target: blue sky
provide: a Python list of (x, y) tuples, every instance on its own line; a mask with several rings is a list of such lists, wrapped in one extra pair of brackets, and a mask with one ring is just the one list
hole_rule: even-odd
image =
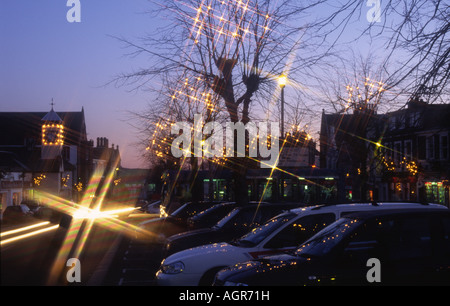
[(123, 45), (109, 35), (122, 36), (131, 39), (143, 35), (155, 26), (148, 14), (144, 14), (150, 7), (148, 0), (81, 0), (81, 23), (69, 23), (65, 17), (70, 7), (66, 7), (66, 0), (1, 0), (0, 5), (0, 68), (0, 111), (45, 111), (50, 109), (51, 98), (55, 99), (55, 111), (79, 111), (84, 107), (87, 124), (88, 138), (107, 137), (111, 143), (120, 145), (124, 167), (138, 167), (143, 165), (137, 161), (139, 153), (134, 148), (136, 130), (125, 122), (129, 116), (128, 112), (143, 109), (148, 102), (144, 92), (130, 93), (127, 88), (116, 88), (112, 86), (101, 86), (112, 79), (115, 75), (145, 64), (125, 56)]
[[(141, 67), (149, 67), (151, 63), (146, 62), (144, 58), (131, 58), (124, 56), (127, 52), (121, 43), (110, 36), (118, 36), (133, 40), (155, 31), (161, 20), (144, 13), (153, 7), (149, 0), (81, 0), (81, 23), (68, 23), (66, 15), (70, 8), (66, 6), (67, 0), (1, 0), (0, 5), (0, 72), (0, 111), (46, 111), (50, 109), (51, 100), (54, 99), (56, 111), (79, 111), (84, 107), (87, 124), (88, 138), (107, 137), (110, 144), (114, 143), (120, 146), (123, 166), (132, 168), (145, 166), (139, 158), (141, 154), (135, 144), (137, 131), (125, 121), (130, 118), (129, 111), (143, 111), (151, 101), (149, 95), (144, 92), (129, 92), (127, 87), (102, 86), (118, 74), (132, 71)], [(366, 27), (367, 23), (362, 15), (362, 20), (355, 23), (356, 29)], [(358, 48), (363, 49), (369, 46), (361, 44)]]

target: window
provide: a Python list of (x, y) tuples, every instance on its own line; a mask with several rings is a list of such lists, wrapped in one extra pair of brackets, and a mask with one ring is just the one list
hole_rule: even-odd
[(274, 248), (289, 247), (298, 245), (304, 242), (313, 235), (322, 229), (327, 225), (335, 221), (335, 215), (331, 213), (325, 214), (319, 214), (306, 216), (298, 219), (294, 222), (285, 228), (279, 233), (272, 238), (265, 246), (267, 248)]
[(388, 255), (389, 259), (394, 261), (399, 260), (403, 260), (423, 258), (431, 256), (432, 252), (430, 225), (429, 218), (425, 217), (416, 217), (412, 218), (403, 218), (396, 220), (396, 224), (395, 228), (390, 235), (388, 240), (389, 250), (390, 250)]
[(239, 239), (240, 245), (251, 245), (251, 246), (259, 244), (262, 241), (272, 233), (285, 224), (291, 221), (292, 219), (297, 217), (297, 215), (289, 212), (284, 214), (277, 217), (273, 218), (268, 221), (263, 225), (254, 229), (243, 236)]
[(421, 116), (420, 112), (414, 112), (411, 117), (411, 123), (413, 127), (420, 127), (421, 124), (420, 120), (421, 122)]
[(401, 116), (397, 116), (396, 118), (395, 116), (395, 127), (396, 129), (400, 129), (404, 128), (404, 122), (402, 117)]
[(441, 159), (443, 160), (447, 160), (448, 158), (448, 136), (446, 135), (442, 136), (441, 137), (441, 153), (440, 151)]
[(351, 254), (352, 258), (360, 263), (364, 263), (369, 258), (374, 257), (386, 262), (404, 262), (422, 260), (432, 255), (432, 249), (430, 219), (427, 217), (416, 216), (412, 217), (386, 218), (378, 218), (364, 224), (359, 230), (352, 234), (350, 239), (344, 250), (345, 253)]
[(70, 147), (66, 146), (64, 146), (62, 152), (62, 156), (64, 160), (70, 160)]
[(395, 117), (390, 117), (388, 121), (388, 129), (391, 131), (395, 130), (395, 121), (396, 123)]
[(434, 139), (435, 139), (432, 135), (431, 137), (427, 137), (427, 159), (434, 159), (435, 157), (435, 150)]
[(423, 160), (427, 159), (426, 158), (426, 137), (424, 136), (419, 136), (418, 139), (418, 159)]
[(438, 160), (440, 159), (440, 135), (433, 135), (434, 154), (434, 158)]
[(408, 128), (412, 126), (411, 121), (411, 115), (407, 113), (406, 112), (404, 116), (405, 128)]
[(12, 199), (13, 205), (17, 205), (21, 204), (19, 202), (20, 194), (15, 192), (14, 191)]
[(402, 149), (401, 142), (396, 142), (394, 146), (395, 152), (394, 151), (395, 157), (395, 163), (398, 167), (401, 163), (402, 159), (403, 156), (402, 153)]
[[(267, 210), (261, 208), (256, 211), (252, 209), (243, 209), (238, 212), (234, 217), (224, 224), (223, 228), (232, 228), (236, 231), (250, 231), (253, 227), (258, 226), (265, 222), (270, 216), (267, 215)], [(220, 222), (222, 223), (223, 218)]]
[(393, 229), (394, 223), (392, 220), (384, 220), (380, 218), (370, 220), (362, 225), (358, 230), (351, 234), (348, 242), (344, 248), (343, 259), (350, 259), (351, 262), (364, 266), (369, 258), (377, 258), (381, 260), (385, 258), (380, 252), (380, 241), (384, 241), (385, 237), (389, 237), (389, 232)]
[(404, 146), (404, 155), (407, 159), (411, 159), (412, 157), (412, 145), (411, 141), (407, 140), (409, 141), (405, 141)]

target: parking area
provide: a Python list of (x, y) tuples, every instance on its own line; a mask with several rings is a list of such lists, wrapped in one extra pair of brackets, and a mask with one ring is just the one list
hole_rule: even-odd
[(110, 251), (115, 252), (111, 258), (107, 259), (108, 263), (107, 272), (102, 279), (98, 280), (96, 285), (115, 286), (152, 286), (156, 285), (155, 278), (155, 274), (161, 263), (161, 247), (157, 245), (147, 243), (127, 237), (120, 237), (117, 248)]

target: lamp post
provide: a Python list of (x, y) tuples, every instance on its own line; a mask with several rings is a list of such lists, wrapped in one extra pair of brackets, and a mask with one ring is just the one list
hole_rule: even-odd
[[(283, 140), (285, 136), (284, 131), (284, 103), (285, 105), (284, 96), (284, 89), (286, 85), (287, 81), (287, 77), (284, 75), (280, 75), (278, 78), (278, 83), (281, 89), (281, 136)], [(281, 186), (280, 184), (281, 190), (281, 198), (284, 202), (284, 176), (282, 171), (281, 176)], [(280, 157), (279, 160), (281, 160)], [(280, 151), (279, 154), (281, 153)]]

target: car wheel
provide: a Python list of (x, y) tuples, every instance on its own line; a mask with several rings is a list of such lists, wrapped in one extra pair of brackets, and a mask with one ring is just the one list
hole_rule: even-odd
[(216, 267), (209, 270), (203, 275), (199, 282), (199, 286), (211, 286), (214, 280), (214, 278), (217, 272), (218, 272), (224, 268), (226, 268), (226, 266), (222, 266), (220, 267)]

